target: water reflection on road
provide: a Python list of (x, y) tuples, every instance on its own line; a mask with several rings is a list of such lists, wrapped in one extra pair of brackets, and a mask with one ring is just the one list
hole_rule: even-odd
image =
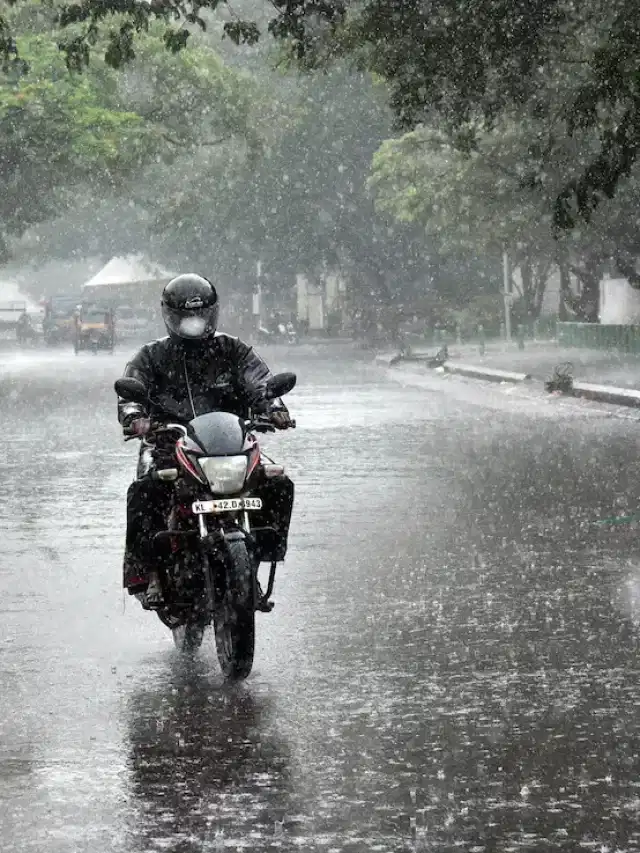
[(285, 461), (297, 485), (297, 509), (288, 564), (278, 577), (275, 613), (260, 617), (256, 669), (249, 682), (233, 689), (222, 685), (211, 644), (191, 666), (175, 657), (165, 628), (121, 597), (119, 570), (126, 486), (133, 469), (133, 449), (120, 443), (111, 388), (125, 357), (33, 354), (0, 367), (0, 402), (6, 418), (0, 470), (7, 500), (0, 504), (3, 556), (0, 572), (0, 818), (3, 850), (57, 853), (110, 851), (293, 850), (380, 851), (639, 850), (638, 679), (639, 552), (633, 527), (597, 528), (591, 520), (637, 507), (640, 490), (634, 440), (629, 424), (582, 413), (537, 411), (538, 402), (491, 411), (458, 399), (450, 388), (431, 392), (400, 386), (354, 355), (302, 348), (266, 353), (275, 366), (297, 369), (302, 381), (289, 401), (300, 427), (293, 433), (268, 439), (269, 450)]

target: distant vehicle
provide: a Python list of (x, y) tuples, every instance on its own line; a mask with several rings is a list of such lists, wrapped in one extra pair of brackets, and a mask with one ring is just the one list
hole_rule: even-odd
[(74, 351), (77, 355), (81, 350), (90, 350), (96, 353), (99, 349), (113, 352), (115, 343), (115, 325), (113, 309), (109, 305), (89, 304), (81, 304), (75, 313), (74, 322)]
[(151, 319), (147, 314), (136, 310), (130, 305), (122, 304), (115, 307), (115, 315), (117, 323), (118, 335), (118, 339), (127, 338), (149, 338), (154, 336)]
[(298, 343), (298, 334), (293, 324), (290, 320), (286, 325), (286, 336), (288, 344), (294, 345)]
[(15, 329), (21, 317), (26, 311), (26, 302), (22, 301), (12, 301), (10, 302), (0, 303), (0, 328), (5, 329)]
[(18, 344), (34, 346), (42, 336), (42, 327), (41, 314), (35, 306), (24, 301), (13, 301), (0, 304), (0, 333), (14, 333)]
[(44, 303), (45, 315), (43, 321), (43, 332), (45, 343), (50, 346), (61, 343), (73, 341), (75, 336), (75, 314), (79, 301), (78, 296), (64, 295), (49, 297)]
[(25, 309), (17, 321), (16, 328), (16, 340), (20, 346), (32, 346), (36, 344), (38, 340), (38, 333), (34, 326), (32, 319)]
[(287, 324), (281, 323), (274, 326), (270, 329), (262, 325), (258, 329), (256, 335), (259, 343), (268, 344), (268, 343), (277, 344), (285, 343), (291, 345), (297, 344), (299, 339), (298, 334), (293, 324), (289, 321)]

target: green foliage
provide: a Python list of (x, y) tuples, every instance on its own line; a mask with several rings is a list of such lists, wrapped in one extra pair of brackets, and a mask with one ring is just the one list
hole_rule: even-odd
[(465, 307), (449, 309), (446, 313), (442, 325), (452, 334), (459, 330), (462, 338), (467, 340), (475, 338), (478, 334), (479, 327), (481, 325), (487, 337), (496, 337), (500, 334), (501, 324), (504, 320), (504, 305), (498, 294), (484, 294), (471, 297)]
[(627, 177), (620, 179), (615, 197), (603, 200), (587, 221), (567, 232), (557, 232), (554, 221), (556, 199), (566, 181), (578, 181), (598, 149), (598, 134), (590, 126), (575, 128), (571, 137), (562, 134), (561, 106), (575, 81), (567, 77), (551, 80), (537, 92), (537, 106), (545, 105), (541, 118), (506, 116), (496, 121), (492, 130), (476, 133), (472, 149), (464, 151), (441, 132), (421, 128), (383, 144), (375, 156), (370, 184), (379, 208), (402, 221), (419, 223), (444, 254), (466, 251), (492, 255), (508, 249), (513, 265), (520, 268), (523, 303), (526, 318), (536, 317), (541, 307), (545, 283), (555, 264), (565, 264), (578, 281), (582, 290), (569, 306), (582, 319), (597, 319), (597, 286), (605, 263), (613, 258), (634, 283), (640, 282), (633, 265), (640, 252), (637, 210), (640, 199), (640, 167), (633, 167)]
[[(499, 256), (506, 246), (522, 277), (522, 318), (536, 316), (552, 264), (559, 263), (585, 283), (572, 308), (593, 311), (598, 275), (609, 257), (640, 286), (634, 263), (640, 249), (638, 236), (640, 107), (637, 70), (640, 58), (640, 4), (627, 0), (573, 2), (566, 0), (420, 0), (365, 0), (356, 4), (326, 0), (275, 0), (265, 20), (243, 20), (222, 1), (81, 0), (56, 6), (37, 0), (18, 0), (0, 20), (0, 182), (0, 232), (18, 233), (74, 206), (80, 217), (100, 192), (125, 209), (146, 241), (167, 259), (195, 263), (235, 280), (249, 280), (260, 258), (267, 288), (285, 290), (299, 271), (315, 278), (332, 268), (348, 276), (355, 301), (394, 304), (400, 312), (428, 302), (425, 291), (445, 293), (449, 309), (461, 312), (472, 297), (501, 308)], [(236, 45), (253, 45), (265, 29), (279, 42), (280, 55), (309, 70), (322, 65), (327, 73), (285, 78), (261, 68), (262, 80), (226, 66), (210, 48), (202, 33), (209, 23)], [(51, 9), (58, 9), (53, 39)]]
[(30, 71), (0, 89), (0, 231), (19, 234), (28, 226), (54, 215), (65, 196), (80, 181), (111, 183), (116, 172), (125, 173), (137, 165), (140, 151), (137, 142), (141, 128), (140, 118), (131, 111), (112, 109), (105, 106), (98, 91), (89, 78), (70, 76), (55, 46), (43, 36), (19, 39), (18, 46), (30, 64)]
[[(292, 95), (285, 80), (274, 103), (264, 99), (254, 102), (253, 123), (262, 126), (262, 144), (257, 156), (249, 161), (247, 151), (235, 146), (221, 158), (213, 154), (199, 156), (197, 169), (168, 176), (155, 227), (163, 236), (164, 250), (196, 259), (223, 281), (254, 278), (256, 261), (262, 261), (264, 290), (285, 294), (290, 288), (297, 272), (316, 279), (329, 271), (338, 271), (350, 280), (350, 293), (354, 300), (402, 305), (416, 287), (423, 288), (428, 257), (418, 229), (395, 223), (390, 217), (376, 214), (366, 184), (373, 152), (390, 130), (391, 121), (383, 100), (365, 75), (352, 77), (346, 69), (334, 68), (328, 74), (303, 78)], [(149, 188), (154, 193), (159, 185), (154, 181)]]
[(50, 21), (35, 2), (15, 8), (14, 26), (30, 34), (19, 37), (16, 45), (28, 68), (25, 72), (0, 75), (0, 238), (6, 247), (6, 234), (19, 236), (28, 228), (59, 216), (71, 207), (91, 217), (95, 197), (132, 197), (135, 183), (150, 166), (171, 168), (182, 157), (197, 150), (218, 147), (225, 140), (240, 142), (249, 150), (259, 150), (260, 141), (250, 117), (257, 89), (247, 77), (224, 66), (214, 52), (202, 46), (174, 54), (165, 50), (161, 34), (153, 29), (137, 42), (138, 56), (118, 73), (102, 63), (91, 63), (82, 75), (69, 71), (55, 41), (50, 37)]
[[(611, 0), (605, 6), (598, 0), (438, 0), (426, 4), (420, 0), (365, 0), (356, 4), (340, 0), (275, 0), (266, 28), (303, 67), (313, 68), (346, 54), (387, 82), (398, 128), (408, 131), (426, 121), (437, 124), (460, 151), (470, 153), (485, 133), (494, 131), (505, 119), (552, 118), (552, 127), (536, 143), (542, 148), (554, 145), (559, 132), (566, 142), (588, 129), (596, 142), (580, 170), (574, 170), (557, 185), (551, 207), (554, 227), (566, 231), (591, 218), (598, 207), (617, 193), (621, 181), (630, 175), (640, 150), (640, 100), (637, 70), (640, 64), (640, 4), (635, 0)], [(69, 69), (86, 69), (94, 49), (100, 52), (109, 66), (118, 68), (136, 59), (140, 41), (155, 22), (163, 29), (164, 44), (172, 52), (180, 52), (191, 41), (193, 31), (205, 29), (212, 12), (227, 6), (224, 0), (100, 0), (81, 0), (60, 5), (57, 16), (61, 48)], [(265, 28), (253, 20), (239, 19), (231, 9), (222, 31), (237, 44), (255, 44)], [(549, 99), (537, 97), (550, 80), (570, 76), (573, 84), (553, 117), (548, 112)], [(0, 18), (0, 62), (19, 72), (18, 54), (6, 15)], [(528, 176), (532, 188), (545, 178), (534, 170)]]

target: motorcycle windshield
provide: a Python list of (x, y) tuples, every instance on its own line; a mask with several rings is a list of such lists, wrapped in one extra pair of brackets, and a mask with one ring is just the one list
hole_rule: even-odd
[(245, 433), (243, 422), (235, 415), (224, 412), (214, 412), (196, 417), (190, 423), (195, 439), (207, 455), (215, 456), (234, 455), (242, 453), (245, 439)]

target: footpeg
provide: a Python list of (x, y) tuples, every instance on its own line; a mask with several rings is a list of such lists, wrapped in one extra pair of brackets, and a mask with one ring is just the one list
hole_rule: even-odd
[(146, 596), (146, 592), (140, 592), (133, 595), (139, 602), (141, 606), (144, 610), (150, 610), (149, 605), (148, 607)]
[(261, 612), (268, 613), (272, 611), (275, 605), (275, 602), (266, 600), (266, 598), (260, 598), (257, 604), (256, 610)]

